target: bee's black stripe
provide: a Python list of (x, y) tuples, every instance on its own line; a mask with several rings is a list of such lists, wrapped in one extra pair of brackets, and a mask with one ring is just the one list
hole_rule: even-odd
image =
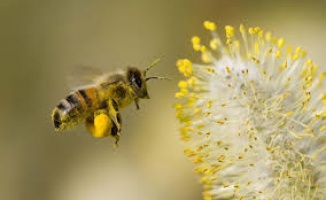
[(61, 101), (57, 107), (58, 109), (63, 110), (66, 108), (66, 107), (63, 102), (62, 103)]
[(86, 104), (86, 105), (91, 106), (91, 100), (86, 93), (85, 90), (78, 90), (78, 91), (83, 98)]
[(62, 123), (60, 119), (60, 114), (57, 112), (55, 112), (53, 116), (53, 120), (55, 128), (59, 128)]
[(75, 94), (71, 94), (66, 97), (67, 102), (72, 106), (70, 107), (75, 107), (75, 106), (80, 104), (79, 100), (78, 99)]

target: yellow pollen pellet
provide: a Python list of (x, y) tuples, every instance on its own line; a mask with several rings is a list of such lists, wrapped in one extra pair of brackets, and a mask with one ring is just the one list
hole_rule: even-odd
[(213, 22), (209, 21), (205, 21), (203, 25), (204, 25), (205, 29), (212, 31), (216, 30), (216, 24)]

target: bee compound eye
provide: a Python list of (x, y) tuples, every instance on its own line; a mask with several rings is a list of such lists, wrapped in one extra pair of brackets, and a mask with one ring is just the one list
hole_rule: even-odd
[(140, 77), (133, 76), (135, 77), (132, 78), (132, 82), (139, 88), (141, 88), (142, 84)]

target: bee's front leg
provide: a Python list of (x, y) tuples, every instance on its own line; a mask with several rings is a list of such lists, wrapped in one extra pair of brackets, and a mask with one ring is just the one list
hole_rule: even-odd
[(139, 98), (135, 98), (137, 99), (134, 99), (135, 104), (137, 109), (140, 109), (139, 104)]

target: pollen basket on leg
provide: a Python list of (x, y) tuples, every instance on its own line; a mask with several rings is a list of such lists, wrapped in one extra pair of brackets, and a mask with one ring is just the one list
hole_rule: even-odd
[(205, 21), (204, 26), (212, 35), (212, 39), (205, 45), (197, 35), (191, 39), (194, 51), (199, 53), (203, 63), (195, 63), (185, 58), (177, 61), (178, 71), (186, 77), (178, 83), (179, 90), (175, 95), (179, 102), (175, 106), (176, 114), (181, 124), (180, 131), (181, 139), (187, 143), (185, 154), (195, 165), (195, 172), (201, 175), (201, 182), (204, 187), (204, 198), (211, 199), (322, 199), (326, 194), (326, 150), (326, 129), (324, 124), (325, 116), (325, 95), (320, 94), (325, 74), (318, 71), (318, 66), (307, 58), (307, 53), (300, 47), (290, 47), (283, 38), (278, 38), (258, 27), (245, 28), (242, 24), (238, 29), (227, 25), (224, 30), (225, 41), (221, 40), (216, 26), (213, 22)]

